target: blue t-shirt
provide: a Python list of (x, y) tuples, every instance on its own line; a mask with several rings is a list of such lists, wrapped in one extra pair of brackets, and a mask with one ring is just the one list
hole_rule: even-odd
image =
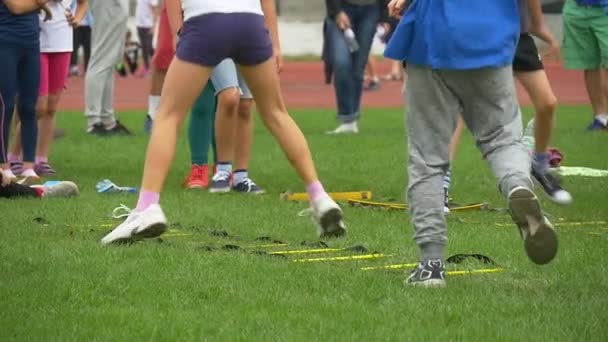
[(388, 44), (385, 53), (386, 57), (407, 62), (412, 64), (428, 66), (434, 69), (443, 69), (462, 70), (511, 65), (520, 31), (519, 0), (414, 0), (406, 11), (396, 30)]
[(21, 15), (15, 15), (11, 13), (4, 2), (5, 1), (0, 0), (0, 44), (3, 44), (7, 43), (30, 47), (39, 47), (39, 22), (38, 11), (33, 11), (33, 12)]

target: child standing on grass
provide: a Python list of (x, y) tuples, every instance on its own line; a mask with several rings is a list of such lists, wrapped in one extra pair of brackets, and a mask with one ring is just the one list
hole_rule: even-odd
[[(232, 58), (238, 66), (251, 89), (264, 122), (279, 143), (308, 190), (313, 217), (319, 225), (320, 236), (342, 236), (345, 232), (341, 209), (326, 193), (318, 178), (306, 140), (298, 127), (288, 114), (282, 99), (271, 40), (265, 22), (260, 0), (205, 0), (183, 0), (184, 24), (177, 47), (176, 55), (171, 64), (163, 87), (160, 106), (154, 124), (148, 148), (141, 190), (137, 206), (125, 221), (102, 239), (103, 244), (160, 236), (167, 229), (167, 220), (159, 204), (160, 194), (174, 156), (179, 129), (189, 110), (208, 82), (214, 67), (226, 58)], [(273, 0), (261, 0), (273, 4)]]
[[(65, 89), (68, 76), (71, 56), (73, 49), (73, 30), (86, 15), (89, 0), (52, 0), (48, 2), (48, 7), (53, 15), (52, 19), (46, 22), (40, 19), (40, 82), (37, 105), (38, 131), (35, 166), (34, 170), (37, 176), (48, 176), (53, 175), (57, 172), (52, 168), (48, 161), (55, 125), (55, 117), (62, 93)], [(17, 135), (9, 159), (13, 173), (27, 177), (32, 177), (36, 175), (26, 173), (23, 169), (23, 164), (21, 160), (22, 149), (19, 143), (21, 136)], [(70, 12), (74, 1), (78, 4), (76, 13)]]
[[(19, 97), (17, 110), (21, 123), (22, 142), (24, 154), (24, 174), (29, 182), (37, 178), (34, 168), (37, 135), (36, 112), (36, 104), (38, 96), (40, 71), (40, 40), (38, 12), (47, 4), (48, 0), (0, 0), (0, 7), (0, 150), (0, 169), (2, 170), (4, 183), (16, 181), (16, 177), (9, 167), (8, 152), (9, 135), (13, 113), (14, 113), (17, 93)], [(46, 12), (46, 19), (50, 19), (50, 14), (47, 7)]]
[[(548, 264), (557, 254), (557, 236), (551, 224), (543, 214), (530, 177), (530, 162), (528, 154), (521, 141), (522, 125), (511, 66), (520, 32), (519, 1), (515, 0), (490, 1), (484, 0), (468, 0), (464, 2), (434, 0), (412, 1), (389, 43), (385, 53), (386, 57), (408, 62), (408, 79), (406, 91), (409, 159), (408, 172), (408, 197), (415, 234), (415, 240), (420, 249), (420, 262), (407, 278), (405, 283), (426, 287), (445, 286), (445, 248), (447, 241), (447, 226), (443, 211), (443, 178), (449, 167), (449, 144), (461, 109), (463, 119), (473, 134), (484, 157), (489, 163), (498, 180), (499, 189), (507, 199), (512, 218), (520, 230), (528, 257), (536, 264)], [(388, 7), (391, 15), (400, 15), (406, 7), (406, 0), (392, 0)], [(535, 2), (535, 6), (540, 6), (539, 0), (525, 0)]]

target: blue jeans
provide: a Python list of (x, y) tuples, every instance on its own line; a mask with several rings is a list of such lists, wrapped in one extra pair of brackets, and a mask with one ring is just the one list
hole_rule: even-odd
[(361, 6), (345, 4), (342, 9), (349, 17), (360, 49), (352, 54), (349, 50), (343, 32), (339, 29), (333, 19), (326, 18), (328, 38), (330, 42), (330, 51), (334, 72), (334, 84), (338, 108), (337, 117), (340, 122), (348, 123), (358, 120), (360, 116), (360, 106), (363, 87), (364, 73), (380, 14), (380, 9), (377, 4)]
[(26, 47), (13, 44), (0, 44), (0, 163), (7, 163), (9, 136), (16, 96), (18, 95), (18, 113), (21, 124), (23, 158), (24, 162), (35, 162), (37, 135), (36, 105), (38, 97), (40, 78), (40, 51), (37, 43), (34, 47)]

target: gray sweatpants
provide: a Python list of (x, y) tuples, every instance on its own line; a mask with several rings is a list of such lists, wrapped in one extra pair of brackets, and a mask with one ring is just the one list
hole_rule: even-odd
[(115, 121), (113, 106), (115, 66), (123, 58), (128, 15), (128, 1), (122, 0), (89, 0), (90, 8), (93, 16), (92, 31), (92, 45), (91, 56), (85, 80), (85, 114), (89, 128), (96, 123), (102, 123), (107, 127), (114, 126)]
[(447, 226), (443, 211), (444, 200), (443, 179), (449, 165), (449, 144), (460, 113), (472, 133), (483, 156), (488, 162), (498, 180), (499, 189), (505, 197), (515, 186), (523, 186), (532, 189), (533, 185), (530, 175), (530, 158), (521, 140), (522, 132), (521, 114), (517, 100), (511, 66), (462, 71), (450, 70), (432, 70), (425, 67), (408, 64), (408, 74), (406, 91), (409, 163), (408, 168), (409, 179), (408, 200), (411, 210), (412, 223), (415, 230), (415, 241), (421, 249), (421, 260), (442, 259), (447, 241)]

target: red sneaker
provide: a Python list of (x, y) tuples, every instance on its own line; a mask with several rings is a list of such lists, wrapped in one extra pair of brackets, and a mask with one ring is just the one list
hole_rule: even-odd
[(209, 168), (207, 164), (201, 166), (197, 165), (193, 165), (190, 174), (186, 178), (184, 182), (184, 186), (189, 189), (206, 189), (209, 184)]

